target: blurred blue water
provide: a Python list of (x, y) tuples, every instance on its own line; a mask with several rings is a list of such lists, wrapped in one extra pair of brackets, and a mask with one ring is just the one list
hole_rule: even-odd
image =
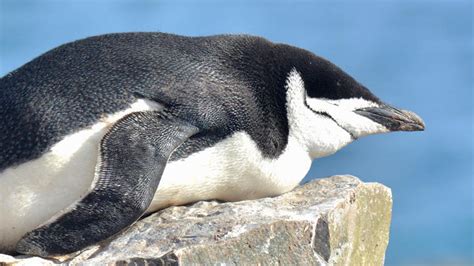
[(394, 203), (391, 237), (386, 260), (388, 265), (421, 263), (458, 264), (473, 264), (473, 124), (473, 75), (472, 4), (470, 0), (436, 1), (251, 1), (142, 1), (134, 0), (80, 1), (0, 0), (0, 72), (1, 76), (48, 50), (62, 43), (101, 33), (132, 31), (162, 31), (188, 35), (206, 35), (220, 33), (247, 33), (264, 36), (274, 41), (288, 43), (308, 49), (333, 61), (355, 77), (381, 98), (394, 105), (415, 111), (424, 118), (428, 129), (422, 133), (398, 133), (368, 137), (352, 144), (335, 155), (316, 161), (308, 176), (312, 178), (336, 174), (350, 173), (368, 181), (382, 182), (392, 188)]

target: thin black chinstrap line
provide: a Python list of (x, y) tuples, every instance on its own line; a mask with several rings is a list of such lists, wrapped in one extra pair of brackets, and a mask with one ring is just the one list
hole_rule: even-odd
[(350, 135), (351, 139), (356, 140), (357, 138), (349, 131), (343, 127), (330, 115), (326, 112), (322, 111), (316, 111), (309, 106), (305, 100), (304, 103), (311, 111), (312, 111), (317, 114), (327, 117), (336, 123), (336, 124)]

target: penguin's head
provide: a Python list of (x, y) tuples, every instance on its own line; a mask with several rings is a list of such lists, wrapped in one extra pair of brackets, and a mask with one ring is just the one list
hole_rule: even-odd
[(374, 134), (397, 131), (423, 131), (425, 126), (421, 118), (412, 112), (393, 107), (383, 102), (349, 75), (330, 62), (305, 51), (299, 53), (287, 75), (285, 84), (287, 101), (286, 105), (288, 116), (290, 132), (308, 151), (312, 159), (332, 154), (349, 143), (363, 136)]

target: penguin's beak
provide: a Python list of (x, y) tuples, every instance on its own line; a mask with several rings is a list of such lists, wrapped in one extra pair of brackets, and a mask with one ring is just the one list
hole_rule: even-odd
[(422, 119), (418, 115), (413, 112), (405, 110), (398, 109), (385, 104), (378, 107), (371, 107), (359, 109), (355, 110), (355, 113), (359, 114), (372, 120), (386, 127), (390, 131), (422, 131), (425, 129), (425, 125)]

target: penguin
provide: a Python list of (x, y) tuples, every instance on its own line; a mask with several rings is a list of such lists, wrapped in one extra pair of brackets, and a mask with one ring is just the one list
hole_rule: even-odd
[(143, 215), (174, 205), (180, 205), (202, 200), (238, 201), (279, 195), (295, 188), (309, 170), (312, 160), (330, 155), (355, 140), (366, 135), (397, 131), (422, 131), (425, 127), (421, 118), (413, 112), (395, 108), (383, 102), (348, 74), (327, 60), (303, 49), (284, 44), (274, 43), (261, 37), (245, 35), (219, 35), (200, 37), (189, 37), (164, 33), (140, 32), (136, 33), (117, 33), (91, 37), (62, 45), (41, 55), (0, 79), (0, 251), (49, 257), (71, 253), (107, 239), (131, 225)]

